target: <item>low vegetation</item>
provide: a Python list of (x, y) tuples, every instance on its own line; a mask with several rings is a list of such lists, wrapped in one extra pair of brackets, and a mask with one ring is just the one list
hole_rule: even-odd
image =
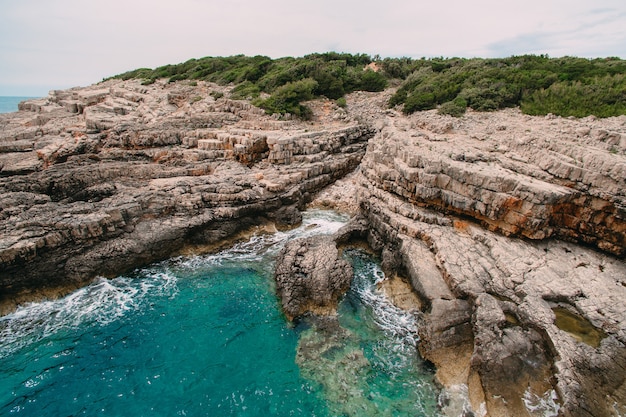
[(572, 57), (553, 58), (543, 55), (528, 55), (494, 59), (434, 58), (373, 58), (368, 55), (329, 52), (296, 58), (289, 57), (274, 59), (263, 56), (208, 57), (152, 69), (142, 68), (113, 77), (124, 79), (139, 78), (147, 85), (164, 78), (171, 82), (188, 80), (192, 83), (202, 80), (225, 85), (232, 84), (231, 97), (237, 99), (249, 99), (269, 113), (291, 114), (305, 118), (311, 113), (301, 102), (322, 96), (335, 100), (342, 104), (344, 95), (354, 91), (382, 91), (390, 84), (399, 86), (389, 102), (390, 107), (400, 106), (405, 113), (431, 109), (454, 116), (462, 116), (468, 107), (480, 112), (519, 106), (524, 113), (535, 115), (552, 113), (557, 115), (583, 117), (589, 115), (604, 117), (626, 114), (626, 61), (616, 58), (589, 59)]
[(441, 112), (458, 113), (463, 104), (477, 111), (489, 111), (509, 107), (520, 106), (523, 112), (535, 115), (552, 113), (557, 115), (582, 117), (592, 114), (599, 117), (606, 117), (626, 114), (626, 61), (617, 58), (589, 59), (571, 57), (551, 58), (544, 56), (526, 55), (500, 59), (411, 59), (386, 59), (379, 63), (388, 77), (402, 77), (403, 82), (389, 102), (393, 105), (403, 105), (403, 110), (407, 113), (439, 107)]

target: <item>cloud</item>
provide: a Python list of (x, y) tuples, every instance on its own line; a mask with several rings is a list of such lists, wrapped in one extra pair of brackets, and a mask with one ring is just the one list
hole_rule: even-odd
[(371, 0), (319, 0), (314, 2), (231, 0), (154, 0), (150, 2), (135, 0), (109, 0), (105, 2), (78, 0), (2, 0), (0, 7), (0, 96), (8, 89), (38, 89), (40, 95), (46, 94), (49, 89), (91, 84), (109, 76), (139, 67), (153, 67), (205, 56), (243, 54), (275, 57), (300, 55), (331, 50), (386, 56), (480, 56), (487, 57), (529, 53), (547, 53), (551, 55), (608, 56), (626, 56), (626, 7), (621, 0), (597, 0), (592, 4), (585, 0), (529, 0), (511, 3), (497, 0), (422, 2), (411, 0), (389, 0), (383, 3)]
[(514, 37), (493, 42), (488, 45), (489, 55), (494, 56), (507, 56), (518, 54), (522, 51), (529, 54), (540, 54), (545, 53), (551, 56), (559, 56), (572, 55), (586, 57), (620, 56), (626, 58), (626, 11), (606, 8), (607, 9), (593, 9), (583, 16), (575, 16), (563, 27), (550, 31), (540, 31), (523, 33)]

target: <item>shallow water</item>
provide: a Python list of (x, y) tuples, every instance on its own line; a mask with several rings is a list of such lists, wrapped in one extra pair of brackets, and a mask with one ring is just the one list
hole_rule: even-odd
[(329, 212), (314, 211), (306, 214), (302, 227), (291, 231), (261, 236), (217, 254), (172, 259), (112, 280), (101, 280), (62, 299), (28, 305), (0, 319), (0, 415), (63, 416), (67, 415), (140, 416), (233, 416), (329, 416), (342, 415), (435, 416), (438, 392), (434, 384), (432, 371), (420, 359), (415, 348), (415, 317), (393, 307), (376, 288), (376, 281), (383, 277), (379, 267), (371, 258), (358, 251), (347, 251), (346, 256), (354, 263), (356, 275), (353, 287), (340, 305), (337, 323), (326, 326), (304, 321), (295, 326), (286, 322), (275, 296), (272, 275), (274, 256), (287, 240), (305, 235), (333, 233), (347, 219)]

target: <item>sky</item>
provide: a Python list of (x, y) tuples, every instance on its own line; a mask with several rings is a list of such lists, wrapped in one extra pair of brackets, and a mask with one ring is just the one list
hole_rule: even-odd
[(0, 96), (46, 96), (50, 90), (90, 85), (110, 76), (141, 67), (152, 68), (207, 56), (264, 55), (274, 58), (329, 51), (370, 54), (385, 57), (503, 57), (526, 54), (547, 54), (552, 57), (575, 56), (590, 58), (609, 57), (626, 58), (626, 1), (622, 0), (462, 0), (319, 0), (309, 1), (265, 0), (105, 0), (0, 0)]

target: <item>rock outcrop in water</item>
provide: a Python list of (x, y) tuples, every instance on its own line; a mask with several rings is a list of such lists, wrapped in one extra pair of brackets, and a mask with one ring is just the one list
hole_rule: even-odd
[(275, 276), (277, 291), (285, 314), (291, 320), (308, 312), (319, 314), (326, 314), (333, 313), (341, 296), (349, 289), (353, 274), (352, 267), (349, 262), (341, 258), (335, 243), (331, 237), (325, 236), (317, 236), (299, 239), (288, 242), (278, 255), (275, 270)]
[(373, 132), (368, 125), (343, 118), (335, 120), (332, 106), (316, 120), (307, 123), (273, 118), (246, 102), (219, 97), (228, 91), (222, 87), (201, 83), (196, 86), (160, 83), (142, 87), (139, 81), (111, 80), (92, 87), (52, 92), (48, 98), (21, 103), (19, 113), (0, 115), (0, 283), (3, 304), (9, 306), (48, 290), (65, 290), (83, 284), (97, 275), (111, 276), (140, 265), (171, 256), (187, 246), (199, 247), (221, 243), (238, 232), (266, 221), (289, 225), (300, 221), (299, 209), (314, 193), (357, 167)]
[[(523, 116), (518, 110), (467, 114), (458, 120), (429, 111), (406, 116), (384, 107), (389, 93), (356, 93), (349, 96), (347, 112), (327, 101), (315, 103), (313, 122), (272, 119), (246, 102), (217, 98), (228, 89), (208, 84), (158, 83), (148, 86), (119, 79), (88, 88), (54, 92), (46, 99), (24, 102), (19, 113), (0, 116), (0, 286), (4, 304), (37, 297), (27, 292), (78, 286), (97, 275), (109, 275), (180, 252), (184, 247), (218, 244), (247, 228), (268, 221), (290, 225), (299, 221), (299, 209), (326, 185), (337, 183), (314, 202), (319, 206), (349, 208), (359, 215), (336, 239), (364, 239), (381, 257), (384, 270), (406, 277), (421, 299), (420, 353), (437, 366), (438, 379), (447, 387), (465, 383), (475, 415), (530, 415), (538, 402), (563, 416), (606, 416), (626, 414), (626, 119), (622, 117), (602, 120)], [(308, 256), (298, 251), (312, 242), (299, 242), (286, 252), (293, 266)], [(336, 181), (360, 167), (347, 181)], [(289, 314), (301, 314), (301, 304)]]

